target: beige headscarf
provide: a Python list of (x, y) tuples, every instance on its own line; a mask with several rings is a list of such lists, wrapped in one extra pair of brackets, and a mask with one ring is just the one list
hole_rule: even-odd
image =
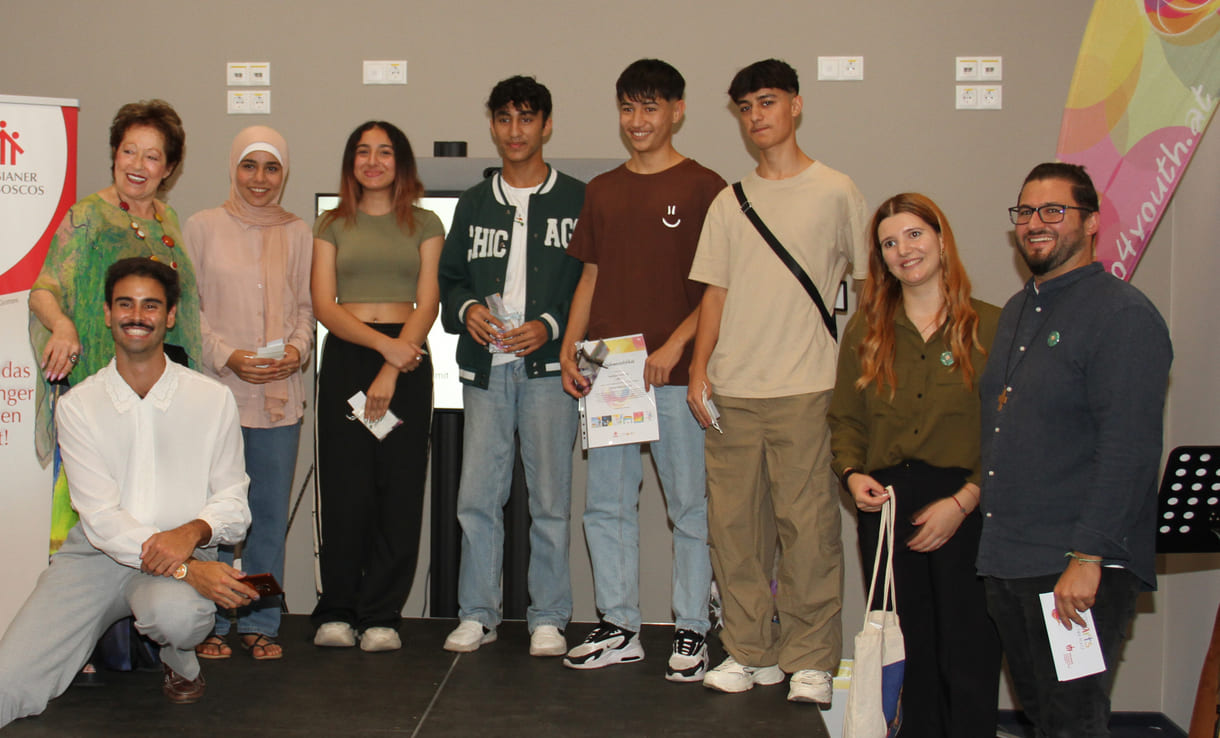
[[(261, 207), (252, 206), (240, 196), (235, 183), (238, 164), (252, 151), (265, 151), (275, 157), (282, 166), (284, 184), (289, 175), (289, 151), (285, 139), (274, 129), (264, 126), (251, 126), (238, 133), (231, 146), (230, 161), (230, 193), (223, 208), (241, 223), (261, 228), (263, 241), (262, 265), (265, 302), (264, 309), (266, 342), (284, 338), (283, 292), (287, 279), (287, 244), (286, 225), (299, 218), (278, 205), (283, 193), (282, 185), (272, 204)], [(265, 385), (265, 408), (274, 422), (282, 419), (289, 396), (286, 379)]]

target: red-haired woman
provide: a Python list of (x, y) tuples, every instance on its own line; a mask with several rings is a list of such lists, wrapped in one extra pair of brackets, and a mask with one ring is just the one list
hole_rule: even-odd
[(986, 609), (982, 584), (974, 568), (982, 522), (978, 512), (980, 463), (978, 378), (982, 375), (999, 316), (997, 307), (971, 299), (971, 288), (945, 215), (927, 196), (907, 192), (886, 200), (872, 217), (869, 273), (858, 309), (848, 325), (839, 357), (837, 381), (829, 413), (834, 467), (859, 508), (858, 529), (863, 560), (871, 564), (878, 539), (879, 511), (893, 486), (897, 516), (894, 561), (898, 606), (907, 652), (901, 736), (966, 737), (995, 735), (1000, 647)]

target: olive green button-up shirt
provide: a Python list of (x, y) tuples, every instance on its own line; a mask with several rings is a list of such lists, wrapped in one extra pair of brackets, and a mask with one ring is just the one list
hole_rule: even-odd
[(867, 330), (862, 314), (857, 312), (849, 322), (839, 356), (837, 379), (828, 416), (832, 432), (833, 470), (840, 475), (848, 467), (868, 472), (892, 466), (906, 460), (916, 460), (942, 468), (962, 468), (970, 470), (968, 481), (978, 484), (980, 467), (979, 400), (978, 385), (988, 360), (980, 347), (989, 351), (996, 332), (1000, 308), (977, 300), (971, 301), (979, 316), (978, 336), (980, 346), (976, 346), (972, 358), (974, 370), (973, 388), (968, 389), (954, 363), (943, 328), (925, 342), (900, 305), (895, 313), (895, 371), (897, 386), (891, 398), (888, 384), (879, 394), (875, 382), (861, 391), (854, 386), (862, 371), (857, 349)]

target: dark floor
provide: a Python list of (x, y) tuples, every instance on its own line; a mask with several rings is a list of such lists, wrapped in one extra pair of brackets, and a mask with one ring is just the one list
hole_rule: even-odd
[[(758, 687), (746, 694), (724, 695), (693, 684), (674, 684), (663, 680), (673, 627), (645, 626), (642, 636), (647, 658), (641, 663), (582, 672), (565, 669), (558, 660), (528, 657), (528, 636), (524, 622), (502, 624), (497, 642), (460, 657), (440, 648), (454, 620), (407, 620), (401, 629), (405, 648), (395, 653), (366, 654), (356, 649), (320, 649), (310, 643), (312, 631), (305, 616), (286, 616), (281, 634), (286, 656), (280, 661), (254, 662), (238, 647), (230, 660), (201, 661), (208, 684), (207, 696), (196, 705), (171, 706), (160, 693), (160, 673), (104, 673), (105, 687), (75, 687), (52, 702), (43, 715), (17, 721), (4, 730), (4, 738), (28, 736), (153, 736), (169, 738), (248, 736), (600, 736), (684, 736), (729, 735), (829, 737), (817, 706), (786, 702), (786, 686)], [(567, 634), (573, 645), (590, 631), (592, 624), (573, 624)], [(723, 658), (717, 643), (713, 643), (713, 664)]]
[[(1160, 713), (1133, 712), (1119, 712), (1112, 715), (1109, 727), (1112, 738), (1187, 738), (1186, 733), (1179, 727)], [(1024, 716), (1011, 710), (1000, 710), (998, 733), (999, 738), (1035, 738), (1034, 726), (1025, 721)]]

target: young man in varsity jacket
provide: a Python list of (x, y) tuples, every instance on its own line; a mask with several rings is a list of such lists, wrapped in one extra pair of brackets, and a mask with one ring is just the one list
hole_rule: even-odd
[(549, 167), (541, 150), (552, 129), (550, 92), (533, 78), (516, 76), (496, 84), (487, 100), (492, 136), (502, 158), (502, 169), (462, 194), (440, 261), (443, 328), (460, 336), (457, 352), (465, 411), (464, 454), (457, 513), (463, 531), (458, 595), (460, 623), (443, 644), (448, 651), (469, 652), (496, 639), (496, 628), (502, 619), (500, 587), (504, 536), (502, 508), (509, 498), (514, 461), (514, 430), (520, 437), (531, 513), (528, 622), (531, 656), (562, 656), (568, 648), (563, 633), (573, 611), (568, 556), (572, 453), (578, 422), (576, 402), (561, 389), (559, 354), (571, 297), (581, 273), (581, 263), (565, 253), (584, 199), (584, 184)]

